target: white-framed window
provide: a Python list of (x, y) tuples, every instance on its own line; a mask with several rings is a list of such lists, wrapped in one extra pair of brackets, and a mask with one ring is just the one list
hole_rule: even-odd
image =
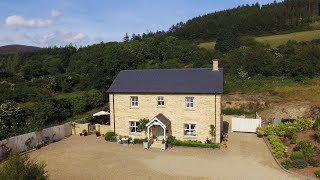
[(141, 132), (138, 128), (138, 127), (140, 123), (136, 121), (129, 121), (129, 133), (140, 133)]
[(138, 96), (132, 96), (130, 97), (131, 103), (131, 107), (138, 107), (139, 103), (138, 102)]
[(186, 97), (185, 99), (185, 103), (187, 104), (185, 104), (186, 108), (194, 108), (194, 97)]
[(160, 106), (164, 106), (165, 104), (164, 100), (164, 96), (158, 96), (157, 99), (157, 105)]
[(196, 132), (196, 124), (184, 124), (184, 136), (191, 137), (196, 137), (197, 133)]

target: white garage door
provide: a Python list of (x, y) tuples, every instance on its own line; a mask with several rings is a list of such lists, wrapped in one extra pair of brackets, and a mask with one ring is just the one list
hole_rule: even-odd
[(256, 128), (259, 127), (261, 127), (261, 118), (257, 119), (239, 118), (232, 118), (232, 131), (241, 132), (256, 132)]

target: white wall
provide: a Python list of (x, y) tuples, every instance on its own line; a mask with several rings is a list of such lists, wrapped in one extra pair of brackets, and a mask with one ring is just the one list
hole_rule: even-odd
[[(19, 152), (20, 152), (35, 148), (37, 143), (43, 141), (44, 141), (45, 137), (49, 137), (50, 139), (49, 143), (56, 141), (58, 141), (67, 137), (71, 135), (71, 129), (72, 131), (71, 123), (65, 123), (65, 124), (48, 128), (41, 130), (43, 131), (33, 132), (13, 137), (0, 141), (0, 145), (4, 145), (7, 147), (12, 149), (12, 151)], [(30, 138), (32, 139), (32, 140), (29, 147), (24, 143)], [(3, 157), (3, 153), (0, 148), (0, 159), (4, 158)]]

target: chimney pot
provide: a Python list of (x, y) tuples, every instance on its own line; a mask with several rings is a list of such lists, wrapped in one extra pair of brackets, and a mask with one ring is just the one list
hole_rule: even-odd
[(218, 63), (219, 59), (213, 59), (213, 71), (219, 71), (219, 67)]

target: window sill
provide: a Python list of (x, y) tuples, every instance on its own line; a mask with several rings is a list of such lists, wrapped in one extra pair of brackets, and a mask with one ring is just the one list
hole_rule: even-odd
[(157, 108), (165, 108), (165, 106), (157, 106)]
[(186, 111), (195, 111), (195, 108), (185, 108)]
[(130, 109), (139, 109), (139, 107), (130, 107)]
[(142, 136), (142, 133), (140, 132), (135, 132), (137, 133), (133, 132), (129, 132), (129, 135)]
[(197, 136), (183, 136), (183, 139), (197, 139)]

